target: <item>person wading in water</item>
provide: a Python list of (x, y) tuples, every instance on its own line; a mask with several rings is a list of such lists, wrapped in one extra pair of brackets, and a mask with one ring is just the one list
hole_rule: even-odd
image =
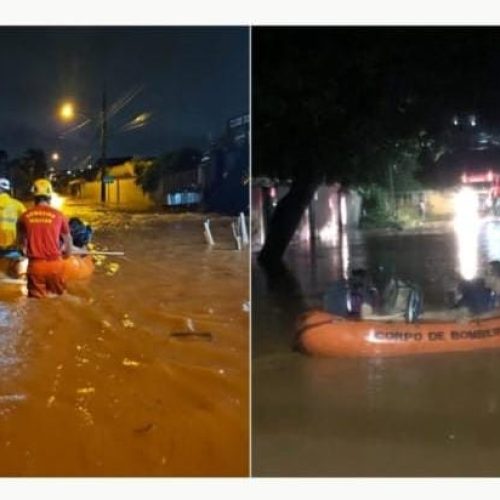
[[(34, 182), (32, 189), (35, 202), (35, 206), (27, 210), (21, 217), (18, 224), (20, 241), (23, 248), (23, 252), (29, 259), (27, 272), (29, 297), (41, 298), (50, 295), (60, 295), (64, 293), (66, 287), (63, 273), (64, 265), (62, 256), (71, 254), (72, 240), (67, 219), (61, 212), (50, 206), (50, 202), (53, 191), (51, 183), (45, 179), (39, 179)], [(63, 241), (62, 248), (59, 241)]]

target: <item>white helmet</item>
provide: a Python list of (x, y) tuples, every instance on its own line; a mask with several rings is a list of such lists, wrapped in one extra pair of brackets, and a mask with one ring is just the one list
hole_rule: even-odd
[(8, 179), (4, 178), (0, 178), (0, 190), (9, 191), (10, 191), (11, 187), (10, 181)]

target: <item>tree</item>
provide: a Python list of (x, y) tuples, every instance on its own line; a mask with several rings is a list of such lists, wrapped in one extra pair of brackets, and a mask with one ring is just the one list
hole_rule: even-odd
[(0, 176), (3, 177), (9, 177), (8, 166), (8, 155), (6, 151), (4, 150), (0, 150)]
[(24, 196), (29, 194), (31, 186), (36, 178), (45, 178), (47, 174), (47, 164), (45, 152), (39, 149), (27, 149), (24, 153), (21, 158), (15, 158), (9, 162), (9, 168), (15, 190), (17, 196)]
[(261, 264), (272, 265), (280, 260), (317, 186), (322, 182), (339, 182), (345, 186), (372, 182), (380, 184), (387, 178), (387, 167), (406, 149), (426, 173), (434, 170), (440, 157), (454, 148), (448, 132), (453, 113), (474, 111), (494, 119), (490, 107), (500, 101), (495, 76), (499, 61), (497, 48), (500, 36), (495, 30), (476, 30), (473, 35), (468, 28), (447, 29), (439, 28), (264, 28), (253, 31), (253, 174), (291, 180), (290, 190), (277, 206), (271, 221), (267, 238), (259, 257)]
[(138, 176), (136, 182), (142, 187), (143, 191), (151, 194), (155, 193), (162, 188), (164, 181), (170, 176), (177, 173), (191, 171), (197, 168), (201, 159), (201, 152), (193, 148), (182, 148), (168, 153), (162, 156), (153, 162), (151, 166), (147, 167), (143, 165), (136, 169)]
[(48, 169), (46, 156), (44, 151), (40, 149), (27, 149), (21, 159), (22, 168), (29, 172), (30, 180), (33, 181), (38, 178), (42, 178), (46, 177)]

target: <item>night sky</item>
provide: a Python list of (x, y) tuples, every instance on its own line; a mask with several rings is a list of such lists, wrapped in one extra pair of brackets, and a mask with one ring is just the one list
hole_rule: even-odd
[[(0, 146), (12, 159), (28, 148), (42, 148), (48, 153), (59, 151), (62, 166), (73, 169), (87, 155), (99, 156), (98, 120), (71, 133), (65, 133), (70, 127), (57, 118), (57, 107), (66, 97), (71, 97), (83, 113), (96, 117), (100, 109), (103, 84), (105, 80), (110, 108), (126, 96), (136, 96), (109, 120), (108, 157), (135, 155), (155, 156), (182, 146), (206, 147), (209, 136), (216, 138), (222, 134), (227, 120), (248, 111), (249, 77), (249, 30), (242, 27), (0, 27)], [(123, 130), (124, 126), (140, 113), (150, 113), (146, 126), (132, 130)]]

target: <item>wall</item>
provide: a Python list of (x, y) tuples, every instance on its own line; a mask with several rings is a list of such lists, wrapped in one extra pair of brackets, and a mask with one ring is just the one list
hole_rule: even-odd
[[(135, 177), (128, 177), (126, 178), (115, 178), (113, 182), (106, 185), (106, 199), (108, 204), (115, 205), (129, 205), (138, 208), (147, 208), (155, 204), (153, 200), (146, 194), (142, 191), (141, 187), (135, 184)], [(80, 185), (79, 195), (77, 197), (94, 202), (100, 202), (101, 196), (101, 182), (99, 181), (83, 182)]]
[(455, 190), (450, 189), (446, 190), (435, 190), (415, 191), (404, 193), (399, 193), (397, 196), (397, 202), (398, 208), (413, 208), (417, 212), (418, 203), (421, 196), (425, 200), (426, 206), (426, 212), (428, 217), (443, 218), (448, 218), (453, 216), (454, 212), (454, 198)]

